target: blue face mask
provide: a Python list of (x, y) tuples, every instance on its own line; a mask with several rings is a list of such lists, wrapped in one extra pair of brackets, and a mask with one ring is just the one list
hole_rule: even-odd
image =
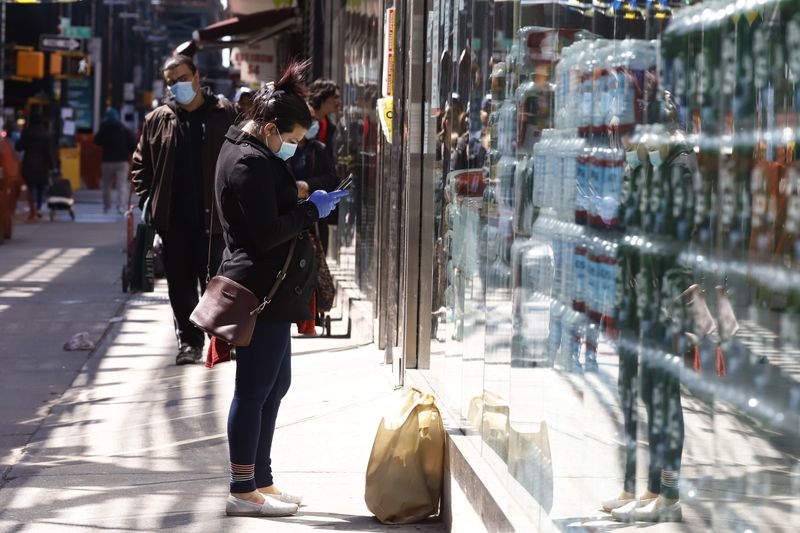
[(187, 105), (193, 101), (196, 96), (196, 92), (193, 87), (190, 81), (178, 82), (171, 86), (170, 90), (177, 103), (183, 105)]
[(651, 163), (654, 168), (659, 168), (662, 164), (662, 159), (659, 150), (657, 150), (649, 152), (649, 158)]
[(641, 161), (639, 160), (637, 150), (634, 150), (626, 153), (626, 159), (628, 164), (632, 169), (636, 169), (641, 165)]
[(274, 152), (276, 156), (284, 160), (287, 160), (293, 156), (296, 150), (298, 145), (295, 143), (288, 143), (283, 141), (281, 136), (279, 132), (278, 133), (279, 138), (281, 141), (281, 146), (277, 152)]
[(305, 136), (307, 140), (310, 140), (315, 138), (319, 131), (320, 127), (319, 121), (315, 120), (314, 120), (311, 125), (308, 129), (306, 134)]

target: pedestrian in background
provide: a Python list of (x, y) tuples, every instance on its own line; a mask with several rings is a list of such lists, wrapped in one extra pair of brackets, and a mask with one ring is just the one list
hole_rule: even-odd
[(202, 293), (206, 287), (209, 244), (211, 251), (210, 272), (214, 273), (219, 265), (224, 245), (219, 221), (216, 216), (212, 224), (213, 189), (217, 158), (228, 128), (233, 124), (236, 112), (233, 105), (226, 99), (215, 96), (208, 87), (200, 87), (200, 72), (190, 57), (177, 55), (166, 60), (162, 72), (170, 93), (165, 103), (146, 116), (140, 140), (132, 159), (132, 182), (142, 207), (149, 211), (154, 227), (163, 240), (164, 263), (170, 301), (175, 320), (178, 345), (176, 364), (191, 364), (201, 360), (204, 334), (190, 323), (189, 316), (199, 300), (198, 284)]
[(241, 127), (231, 127), (220, 155), (217, 170), (216, 194), (226, 241), (225, 259), (218, 273), (243, 285), (261, 298), (268, 293), (287, 258), (291, 256), (286, 276), (274, 297), (259, 316), (251, 342), (248, 346), (237, 348), (235, 391), (228, 417), (228, 433), (231, 473), (230, 494), (225, 508), (228, 515), (285, 516), (296, 512), (302, 497), (279, 490), (274, 483), (271, 466), (271, 448), (279, 406), (291, 383), (291, 322), (312, 319), (309, 306), (316, 278), (315, 253), (307, 232), (318, 219), (328, 214), (346, 191), (327, 193), (321, 190), (312, 193), (306, 201), (298, 202), (298, 188), (287, 163), (313, 122), (305, 100), (306, 90), (301, 81), (306, 64), (292, 63), (275, 86), (267, 85), (255, 93), (253, 106)]
[(336, 146), (335, 146), (337, 130), (331, 116), (339, 113), (341, 108), (341, 98), (339, 86), (333, 81), (329, 79), (319, 79), (310, 84), (308, 100), (319, 123), (319, 129), (315, 137), (318, 141), (322, 142), (325, 146), (331, 161), (335, 163), (336, 159)]
[[(336, 137), (337, 129), (330, 115), (339, 114), (341, 107), (341, 98), (339, 86), (330, 79), (317, 79), (310, 85), (308, 101), (312, 109), (317, 125), (312, 124), (310, 131), (315, 134), (308, 137), (319, 142), (323, 149), (324, 157), (316, 157), (318, 146), (312, 145), (308, 147), (313, 153), (312, 157), (314, 161), (310, 174), (319, 176), (322, 168), (332, 169), (335, 181), (336, 155)], [(330, 216), (318, 222), (317, 232), (324, 250), (327, 254), (329, 240), (329, 224), (336, 225), (338, 217), (336, 211)], [(312, 183), (320, 181), (312, 178)], [(332, 190), (332, 188), (325, 188), (325, 190)]]
[(248, 87), (241, 87), (237, 89), (234, 98), (237, 114), (237, 120), (243, 120), (247, 115), (253, 103), (253, 90)]
[(95, 144), (102, 148), (102, 187), (104, 212), (108, 213), (112, 205), (111, 193), (112, 183), (116, 179), (116, 212), (121, 213), (128, 208), (129, 184), (129, 159), (136, 146), (136, 140), (134, 134), (121, 122), (119, 112), (113, 108), (107, 108), (104, 122), (103, 120), (94, 140)]
[(12, 233), (13, 219), (16, 209), (17, 200), (22, 183), (22, 178), (20, 172), (20, 163), (18, 155), (15, 149), (10, 127), (4, 126), (0, 140), (0, 168), (3, 172), (0, 176), (0, 233), (0, 242), (11, 237)]
[[(316, 111), (311, 108), (312, 122), (304, 138), (300, 140), (295, 154), (289, 161), (297, 183), (299, 198), (304, 199), (316, 190), (332, 191), (337, 187), (338, 179), (334, 163), (331, 159), (325, 144), (316, 139), (320, 124), (315, 115)], [(318, 222), (317, 233), (326, 253), (328, 245), (328, 227), (325, 219)]]
[(55, 160), (52, 139), (40, 115), (32, 114), (16, 145), (17, 150), (23, 152), (22, 167), (22, 175), (27, 187), (29, 211), (28, 220), (32, 222), (41, 217), (40, 211), (44, 201), (45, 192), (50, 180), (51, 173), (55, 166)]

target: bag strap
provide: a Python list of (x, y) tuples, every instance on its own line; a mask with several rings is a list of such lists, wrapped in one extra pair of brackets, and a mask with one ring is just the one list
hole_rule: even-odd
[(211, 275), (210, 269), (211, 263), (211, 258), (214, 220), (215, 218), (215, 211), (216, 201), (215, 196), (212, 192), (212, 199), (211, 214), (209, 230), (208, 239), (207, 269), (206, 284), (210, 283)]
[(269, 305), (280, 287), (287, 274), (296, 246), (298, 238), (294, 238), (291, 243), (286, 259), (280, 271), (277, 273), (275, 282), (267, 295), (259, 306), (250, 313), (251, 316), (255, 314), (260, 314), (268, 304)]

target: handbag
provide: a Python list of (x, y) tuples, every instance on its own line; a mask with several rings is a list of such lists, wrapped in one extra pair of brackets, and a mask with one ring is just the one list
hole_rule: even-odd
[(317, 265), (316, 289), (316, 311), (324, 313), (329, 312), (332, 308), (336, 293), (335, 285), (331, 274), (328, 267), (323, 246), (318, 236), (312, 233), (309, 236), (314, 246)]
[(207, 271), (207, 287), (190, 316), (190, 322), (206, 333), (234, 346), (241, 347), (250, 345), (258, 316), (273, 299), (286, 276), (297, 242), (296, 238), (292, 240), (286, 259), (273, 285), (267, 295), (261, 300), (251, 291), (232, 279), (218, 275), (210, 279), (211, 242), (213, 226), (215, 202), (212, 202)]
[(130, 275), (130, 291), (153, 292), (155, 288), (154, 262), (153, 243), (156, 232), (151, 222), (151, 216), (149, 208), (150, 199), (148, 197), (142, 209), (141, 221), (137, 224), (133, 247)]

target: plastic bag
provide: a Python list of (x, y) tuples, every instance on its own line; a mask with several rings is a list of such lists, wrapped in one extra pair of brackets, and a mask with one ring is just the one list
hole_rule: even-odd
[(378, 428), (370, 457), (366, 475), (365, 501), (369, 509), (383, 524), (402, 524), (416, 522), (438, 513), (442, 488), (445, 435), (441, 417), (432, 395), (424, 395), (417, 389), (409, 388), (384, 416)]
[(63, 348), (66, 351), (91, 351), (95, 349), (96, 345), (90, 339), (88, 332), (81, 332), (72, 336), (68, 341), (64, 343)]

